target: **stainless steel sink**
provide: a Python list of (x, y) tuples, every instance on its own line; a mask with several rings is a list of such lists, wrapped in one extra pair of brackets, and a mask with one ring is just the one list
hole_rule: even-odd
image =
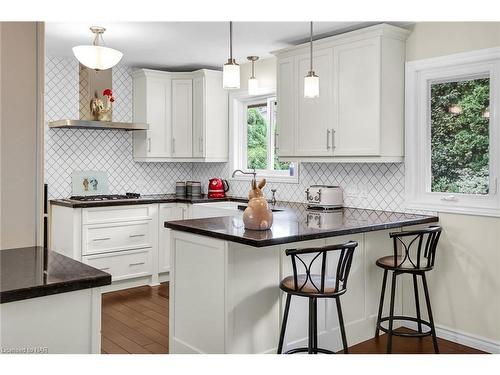
[[(237, 207), (238, 209), (243, 211), (244, 210), (249, 206), (246, 205), (238, 205)], [(271, 208), (271, 211), (274, 212), (279, 212), (284, 211), (283, 209)]]

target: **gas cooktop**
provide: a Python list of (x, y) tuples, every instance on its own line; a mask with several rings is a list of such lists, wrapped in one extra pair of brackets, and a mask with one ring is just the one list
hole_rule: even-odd
[(111, 195), (100, 195), (78, 196), (72, 196), (68, 199), (70, 200), (83, 201), (102, 201), (125, 200), (136, 199), (140, 198), (140, 194), (138, 193), (127, 193), (124, 195), (113, 194)]

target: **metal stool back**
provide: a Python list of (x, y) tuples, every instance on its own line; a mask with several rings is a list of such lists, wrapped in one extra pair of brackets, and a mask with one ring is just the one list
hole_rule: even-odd
[[(394, 253), (391, 264), (384, 263), (384, 266), (389, 266), (390, 268), (399, 269), (409, 272), (412, 267), (416, 271), (427, 271), (432, 269), (434, 265), (437, 246), (442, 230), (440, 226), (431, 226), (425, 229), (419, 230), (398, 232), (390, 233), (390, 237), (393, 238), (393, 249)], [(401, 255), (398, 254), (400, 249), (403, 250)]]
[[(439, 352), (425, 273), (433, 269), (435, 261), (437, 247), (442, 229), (440, 226), (430, 226), (430, 227), (420, 230), (398, 232), (390, 233), (390, 237), (393, 238), (393, 255), (384, 257), (377, 260), (376, 265), (384, 269), (384, 273), (375, 336), (378, 337), (380, 329), (388, 335), (387, 346), (387, 352), (392, 353), (392, 336), (418, 337), (427, 336), (432, 336), (435, 353)], [(405, 273), (412, 274), (414, 290), (416, 313), (417, 317), (403, 316), (394, 316), (394, 311), (396, 280), (397, 275)], [(393, 271), (392, 279), (390, 309), (389, 316), (382, 318), (383, 305), (385, 293), (388, 271)], [(397, 332), (393, 331), (393, 324), (394, 320), (411, 321), (417, 323), (418, 333), (413, 333)], [(421, 276), (426, 302), (429, 321), (421, 319), (417, 279), (417, 276)], [(388, 320), (388, 328), (382, 327), (381, 323)], [(429, 331), (425, 332), (422, 331), (422, 325), (428, 326)]]
[[(354, 250), (358, 244), (356, 241), (316, 248), (286, 249), (286, 255), (291, 257), (293, 275), (283, 279), (280, 285), (280, 289), (287, 293), (287, 297), (278, 348), (279, 355), (282, 351), (290, 304), (292, 294), (309, 298), (309, 339), (308, 348), (298, 348), (288, 351), (289, 354), (298, 352), (319, 353), (334, 353), (329, 350), (318, 348), (317, 341), (317, 298), (335, 298), (337, 306), (340, 327), (344, 349), (344, 353), (348, 353), (344, 324), (339, 296), (346, 292), (348, 278), (352, 262)], [(332, 251), (339, 251), (339, 256), (335, 270), (335, 278), (327, 276), (327, 254)], [(319, 264), (320, 274), (313, 274), (311, 270), (315, 264)], [(306, 261), (304, 255), (314, 255), (311, 260)], [(299, 273), (298, 269), (303, 269), (305, 273)]]

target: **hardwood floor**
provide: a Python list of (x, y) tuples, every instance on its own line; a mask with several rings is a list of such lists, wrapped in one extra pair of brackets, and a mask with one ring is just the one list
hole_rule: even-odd
[[(103, 294), (102, 301), (102, 353), (116, 354), (129, 353), (164, 354), (168, 353), (168, 282), (156, 287), (146, 286)], [(393, 353), (410, 354), (434, 354), (431, 338), (427, 337), (420, 339), (393, 337)], [(385, 354), (386, 342), (386, 336), (382, 335), (377, 339), (371, 339), (353, 346), (349, 348), (351, 354)], [(441, 354), (481, 354), (481, 351), (438, 338)]]
[(145, 353), (164, 354), (168, 353), (168, 284), (162, 284), (157, 287), (146, 286), (103, 294), (102, 301), (102, 353), (116, 354), (123, 353)]

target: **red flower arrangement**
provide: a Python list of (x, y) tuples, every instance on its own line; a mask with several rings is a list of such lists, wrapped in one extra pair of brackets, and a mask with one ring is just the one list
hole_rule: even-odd
[(109, 101), (111, 103), (115, 101), (115, 99), (114, 97), (111, 89), (108, 88), (103, 91), (103, 96), (106, 96)]

